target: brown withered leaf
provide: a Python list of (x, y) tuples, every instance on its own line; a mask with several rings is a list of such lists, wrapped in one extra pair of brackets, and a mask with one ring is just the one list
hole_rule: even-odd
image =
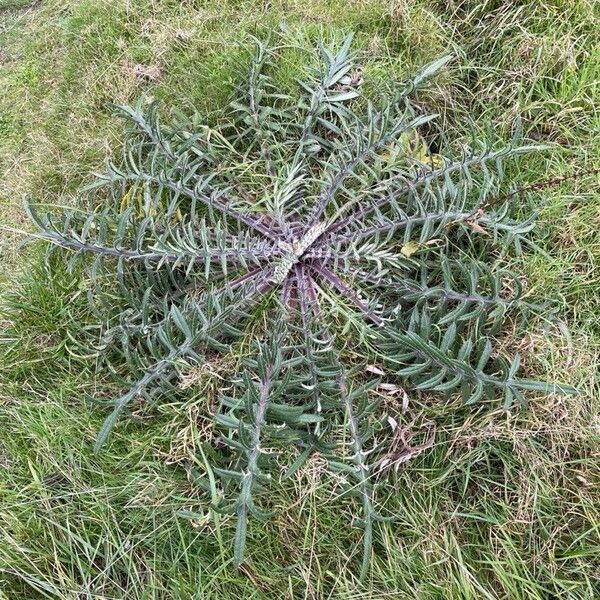
[(478, 223), (476, 221), (468, 220), (464, 222), (472, 229), (478, 233), (479, 233), (488, 237), (492, 235)]
[(433, 446), (436, 432), (435, 424), (431, 422), (425, 424), (424, 426), (427, 432), (427, 436), (424, 442), (420, 444), (410, 445), (416, 433), (412, 428), (414, 423), (410, 423), (403, 427), (399, 427), (395, 419), (390, 420), (388, 416), (388, 422), (394, 434), (387, 453), (375, 466), (377, 475), (392, 467), (396, 472), (401, 465), (418, 456), (423, 452)]

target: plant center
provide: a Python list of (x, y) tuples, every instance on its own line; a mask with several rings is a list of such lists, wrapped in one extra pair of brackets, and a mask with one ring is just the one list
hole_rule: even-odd
[(305, 253), (324, 232), (328, 225), (324, 223), (317, 223), (291, 244), (281, 241), (278, 242), (279, 247), (285, 251), (275, 268), (273, 273), (272, 280), (277, 284), (281, 284), (286, 278), (291, 270), (302, 258)]

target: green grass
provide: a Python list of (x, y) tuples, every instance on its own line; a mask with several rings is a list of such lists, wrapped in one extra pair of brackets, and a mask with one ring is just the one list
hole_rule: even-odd
[[(139, 411), (137, 420), (119, 425), (104, 453), (94, 457), (90, 446), (106, 412), (88, 398), (111, 399), (117, 391), (108, 374), (96, 372), (93, 357), (79, 357), (68, 330), (71, 318), (85, 319), (85, 281), (53, 264), (51, 276), (35, 247), (16, 248), (21, 235), (7, 231), (27, 228), (20, 207), (24, 193), (44, 202), (69, 202), (69, 194), (118, 147), (121, 123), (110, 114), (109, 102), (132, 102), (143, 90), (161, 99), (164, 112), (193, 105), (206, 112), (226, 99), (228, 86), (236, 76), (237, 37), (284, 25), (300, 36), (334, 38), (356, 29), (357, 44), (368, 48), (365, 69), (374, 89), (449, 51), (456, 55), (451, 68), (421, 100), (441, 112), (444, 124), (462, 130), (465, 116), (488, 119), (507, 132), (515, 114), (522, 114), (527, 135), (553, 146), (544, 156), (529, 159), (513, 175), (525, 183), (600, 167), (600, 14), (593, 0), (487, 1), (330, 0), (214, 3), (207, 1), (47, 0), (38, 5), (16, 0), (0, 2), (0, 280), (3, 290), (0, 333), (0, 599), (75, 598), (107, 599), (372, 598), (577, 600), (600, 598), (600, 431), (598, 369), (600, 362), (600, 177), (589, 174), (522, 198), (524, 212), (534, 205), (541, 213), (533, 245), (513, 261), (535, 296), (558, 298), (563, 326), (539, 321), (521, 342), (526, 368), (546, 378), (577, 384), (583, 393), (575, 398), (533, 398), (529, 410), (507, 414), (490, 405), (474, 409), (428, 397), (412, 397), (405, 423), (437, 423), (435, 445), (399, 469), (394, 496), (382, 500), (383, 510), (399, 514), (399, 520), (380, 529), (370, 577), (361, 585), (356, 580), (360, 530), (349, 527), (348, 502), (322, 471), (318, 456), (271, 500), (279, 515), (271, 522), (250, 527), (247, 564), (238, 572), (231, 565), (232, 524), (212, 514), (195, 480), (207, 470), (201, 450), (208, 453), (207, 397), (194, 387), (154, 411)], [(278, 76), (286, 86), (298, 57), (291, 54)]]

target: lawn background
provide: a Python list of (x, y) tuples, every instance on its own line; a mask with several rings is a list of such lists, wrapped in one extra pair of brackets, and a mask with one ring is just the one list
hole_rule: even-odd
[[(600, 180), (592, 171), (600, 167), (600, 4), (591, 0), (487, 1), (276, 0), (227, 2), (160, 0), (0, 0), (0, 287), (2, 295), (0, 321), (0, 599), (173, 599), (388, 598), (459, 599), (590, 599), (600, 597), (600, 429), (598, 375), (600, 348)], [(42, 202), (61, 203), (119, 147), (122, 124), (111, 112), (109, 104), (133, 102), (143, 90), (159, 98), (162, 112), (193, 106), (207, 114), (227, 100), (229, 84), (236, 76), (237, 41), (282, 26), (310, 39), (340, 40), (349, 30), (356, 31), (356, 46), (364, 48), (365, 77), (376, 89), (451, 51), (456, 58), (422, 97), (458, 135), (467, 129), (467, 118), (490, 121), (500, 131), (508, 131), (516, 114), (522, 114), (526, 135), (553, 148), (524, 162), (513, 174), (523, 185), (549, 177), (584, 173), (557, 186), (520, 197), (518, 211), (540, 210), (539, 226), (524, 256), (510, 259), (534, 295), (558, 299), (560, 322), (533, 322), (525, 338), (511, 341), (523, 353), (525, 368), (541, 377), (579, 385), (580, 397), (533, 397), (528, 411), (504, 413), (496, 405), (468, 408), (426, 397), (412, 397), (408, 419), (437, 422), (436, 445), (400, 469), (387, 509), (400, 512), (400, 521), (380, 527), (370, 577), (360, 585), (356, 579), (360, 530), (350, 527), (349, 501), (341, 498), (316, 457), (275, 500), (279, 515), (267, 524), (254, 523), (249, 532), (248, 561), (240, 572), (231, 567), (232, 523), (211, 514), (194, 480), (205, 469), (200, 445), (205, 433), (206, 401), (194, 392), (143, 415), (142, 423), (121, 423), (103, 454), (94, 457), (90, 448), (105, 412), (84, 402), (91, 395), (110, 399), (118, 392), (108, 377), (95, 374), (94, 361), (76, 355), (69, 337), (69, 320), (85, 311), (85, 282), (54, 267), (51, 277), (38, 246), (17, 247), (27, 226), (21, 207), (25, 193)], [(280, 67), (282, 85), (290, 84), (295, 64)]]

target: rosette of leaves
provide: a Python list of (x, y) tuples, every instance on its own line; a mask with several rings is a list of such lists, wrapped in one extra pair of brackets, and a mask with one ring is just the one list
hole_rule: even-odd
[[(213, 469), (221, 477), (228, 500), (216, 508), (236, 515), (235, 562), (243, 560), (248, 519), (269, 516), (260, 506), (261, 493), (277, 479), (282, 458), (299, 449), (288, 465), (290, 474), (316, 450), (325, 455), (361, 511), (354, 522), (363, 528), (364, 555), (361, 572), (366, 573), (375, 523), (390, 516), (378, 509), (374, 464), (386, 447), (374, 388), (379, 381), (364, 374), (384, 371), (408, 390), (461, 396), (465, 403), (498, 399), (506, 408), (525, 402), (525, 393), (575, 392), (568, 386), (519, 377), (519, 359), (496, 351), (493, 343), (507, 316), (521, 324), (541, 308), (525, 300), (518, 276), (498, 267), (498, 257), (516, 247), (534, 226), (533, 215), (522, 222), (511, 217), (510, 199), (499, 202), (505, 161), (539, 148), (520, 144), (516, 138), (505, 144), (476, 138), (442, 145), (435, 156), (429, 152), (421, 132), (431, 131), (436, 115), (416, 108), (414, 92), (449, 61), (444, 57), (397, 86), (388, 97), (371, 101), (361, 95), (361, 76), (349, 36), (336, 51), (320, 46), (299, 77), (296, 93), (281, 92), (271, 73), (283, 48), (254, 40), (248, 54), (247, 75), (212, 126), (201, 123), (197, 115), (166, 126), (159, 120), (155, 104), (142, 99), (135, 108), (120, 108), (130, 125), (121, 163), (109, 165), (77, 198), (77, 209), (42, 215), (30, 204), (29, 209), (43, 239), (89, 273), (89, 299), (98, 324), (87, 323), (76, 337), (119, 375), (128, 364), (124, 395), (115, 400), (96, 441), (98, 451), (117, 422), (140, 398), (151, 403), (167, 396), (186, 369), (234, 351), (242, 357), (223, 391), (215, 419), (221, 434), (222, 459)], [(364, 370), (368, 360), (382, 368)]]

